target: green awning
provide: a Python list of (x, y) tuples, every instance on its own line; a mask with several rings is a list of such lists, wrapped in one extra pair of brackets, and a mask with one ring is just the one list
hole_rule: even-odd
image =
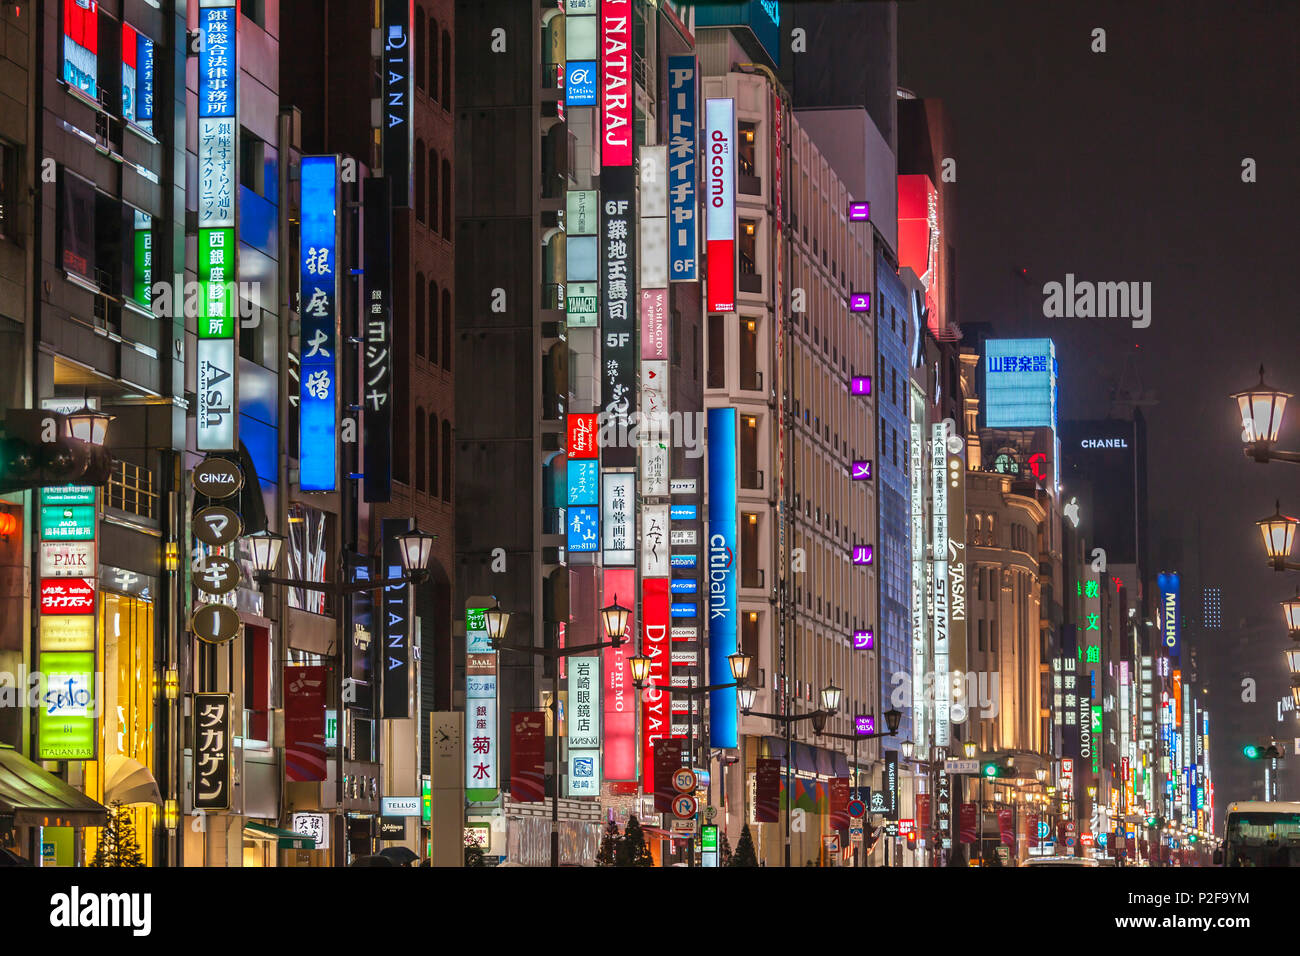
[(253, 822), (246, 822), (244, 826), (244, 834), (246, 838), (263, 841), (277, 841), (277, 849), (315, 849), (316, 843), (314, 836), (289, 830), (281, 829)]
[(107, 812), (105, 807), (26, 758), (7, 745), (0, 745), (0, 817), (11, 818), (13, 826), (46, 826), (101, 827), (106, 824)]

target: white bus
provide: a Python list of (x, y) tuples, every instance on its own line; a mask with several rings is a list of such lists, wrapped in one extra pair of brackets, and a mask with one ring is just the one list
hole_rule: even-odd
[(1230, 867), (1240, 866), (1257, 867), (1300, 867), (1300, 802), (1278, 802), (1244, 801), (1229, 803), (1225, 820), (1223, 846), (1215, 851), (1215, 863)]

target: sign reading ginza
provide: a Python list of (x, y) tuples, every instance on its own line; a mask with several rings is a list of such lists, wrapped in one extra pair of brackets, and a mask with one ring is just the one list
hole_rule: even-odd
[(238, 136), (238, 104), (237, 13), (236, 0), (199, 0), (198, 116), (197, 131), (198, 173), (198, 208), (197, 267), (201, 293), (197, 353), (196, 398), (197, 448), (201, 451), (238, 449), (237, 376), (237, 328), (234, 290), (237, 277), (236, 215)]
[(363, 371), (364, 459), (364, 499), (370, 502), (386, 502), (391, 499), (393, 354), (391, 307), (392, 292), (391, 271), (391, 180), (371, 178), (365, 182), (364, 205), (364, 249), (365, 261), (364, 284), (364, 367)]
[(634, 467), (637, 463), (637, 447), (626, 438), (632, 415), (636, 410), (638, 385), (637, 354), (639, 343), (637, 336), (635, 299), (636, 267), (635, 205), (632, 167), (606, 169), (602, 174), (603, 215), (600, 240), (601, 388), (601, 428), (617, 440), (606, 444), (601, 453), (602, 467)]
[(950, 742), (950, 704), (951, 694), (948, 671), (949, 642), (948, 637), (948, 532), (946, 423), (932, 424), (931, 439), (932, 513), (933, 528), (932, 551), (934, 560), (933, 577), (933, 631), (935, 722), (935, 744), (946, 747)]

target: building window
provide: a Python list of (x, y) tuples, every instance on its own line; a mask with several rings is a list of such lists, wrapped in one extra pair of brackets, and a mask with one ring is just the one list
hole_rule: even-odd
[(452, 183), (450, 162), (448, 158), (443, 158), (442, 163), (442, 234), (448, 241), (452, 241)]
[(425, 147), (422, 139), (417, 139), (415, 153), (415, 172), (414, 176), (416, 189), (415, 211), (417, 220), (421, 222), (425, 222), (426, 196), (427, 186), (425, 176)]
[(13, 219), (16, 211), (15, 200), (17, 193), (17, 180), (18, 162), (17, 147), (0, 140), (0, 238), (5, 238), (17, 231)]
[(441, 326), (441, 363), (444, 370), (450, 372), (452, 367), (452, 330), (453, 326), (451, 292), (449, 288), (443, 288), (441, 295), (441, 311), (442, 315)]
[(428, 155), (428, 169), (429, 179), (428, 196), (429, 206), (427, 222), (431, 230), (438, 231), (439, 225), (438, 205), (439, 201), (438, 183), (439, 163), (438, 152), (430, 148)]
[(425, 492), (427, 488), (427, 480), (426, 415), (422, 408), (417, 408), (415, 414), (415, 464), (416, 468), (415, 487), (418, 492)]
[(426, 62), (426, 16), (424, 10), (417, 5), (415, 12), (415, 39), (416, 43), (415, 56), (416, 63), (421, 65), (415, 71), (415, 82), (418, 89), (425, 89), (423, 66)]
[(444, 419), (442, 423), (442, 498), (444, 502), (450, 502), (452, 495), (452, 429), (449, 421)]
[(738, 125), (737, 170), (740, 175), (757, 176), (756, 159), (756, 124), (751, 122), (740, 122)]
[(423, 272), (416, 272), (415, 279), (415, 297), (414, 320), (415, 331), (414, 340), (414, 349), (417, 356), (425, 356), (425, 325), (421, 319), (425, 311), (425, 288)]
[(441, 70), (442, 80), (441, 84), (442, 96), (440, 101), (443, 108), (449, 111), (452, 107), (453, 90), (452, 83), (452, 45), (451, 36), (445, 28), (442, 32)]
[[(437, 364), (439, 348), (438, 338), (439, 332), (438, 326), (439, 288), (436, 281), (430, 281), (428, 288), (427, 343), (427, 357), (431, 364)], [(423, 314), (417, 311), (417, 322), (425, 321)]]
[(755, 275), (757, 262), (757, 221), (748, 219), (741, 219), (739, 234), (739, 275)]
[(437, 20), (431, 15), (428, 20), (428, 45), (427, 68), (427, 87), (430, 97), (435, 101), (439, 101), (438, 70), (438, 54), (439, 32)]
[(739, 387), (748, 390), (761, 390), (763, 386), (761, 373), (757, 367), (757, 319), (753, 317), (740, 317)]
[[(327, 570), (330, 566), (329, 556), (332, 552), (330, 516), (326, 512), (295, 502), (288, 505), (288, 539), (283, 547), (288, 559), (288, 577), (313, 583), (324, 583), (327, 579)], [(288, 600), (291, 607), (319, 614), (332, 614), (333, 603), (327, 592), (296, 588), (289, 588)]]
[(982, 652), (986, 650), (986, 620), (980, 619), (978, 623), (978, 650)]
[(725, 345), (726, 341), (724, 315), (712, 314), (708, 318), (708, 343), (707, 386), (711, 388), (725, 388), (726, 376)]
[(438, 488), (438, 456), (439, 450), (438, 433), (438, 417), (431, 413), (428, 420), (429, 492), (431, 497), (436, 496)]
[(154, 106), (154, 46), (153, 41), (124, 22), (121, 29), (122, 77), (122, 117), (142, 130), (151, 131)]

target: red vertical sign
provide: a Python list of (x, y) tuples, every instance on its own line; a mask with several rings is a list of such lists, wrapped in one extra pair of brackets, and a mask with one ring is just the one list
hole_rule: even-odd
[(597, 430), (597, 413), (569, 413), (567, 417), (567, 458), (572, 459), (593, 459), (598, 457)]
[(517, 711), (512, 714), (511, 727), (510, 787), (512, 798), (517, 802), (537, 802), (545, 799), (545, 734), (546, 714), (541, 711)]
[(295, 666), (284, 668), (285, 752), (286, 779), (297, 782), (322, 781), (326, 779), (325, 717), (326, 704), (325, 693), (329, 670), (323, 666)]
[(1037, 813), (1029, 813), (1026, 818), (1027, 834), (1027, 847), (1035, 847), (1039, 846), (1038, 827), (1039, 818)]
[(959, 816), (960, 838), (959, 843), (975, 843), (977, 839), (978, 823), (978, 809), (976, 803), (961, 803), (959, 809)]
[(777, 822), (779, 818), (779, 798), (781, 783), (782, 761), (774, 758), (757, 758), (756, 766), (755, 821), (759, 823)]
[(602, 696), (604, 757), (603, 762), (603, 777), (609, 781), (635, 781), (637, 776), (636, 725), (636, 693), (627, 659), (636, 654), (637, 623), (635, 619), (635, 571), (619, 569), (603, 571), (603, 606), (610, 605), (617, 597), (621, 604), (632, 609), (628, 617), (624, 645), (618, 648), (609, 647), (604, 650), (604, 691)]
[(654, 805), (656, 812), (672, 812), (674, 798), (676, 794), (672, 781), (673, 774), (682, 766), (681, 760), (683, 747), (681, 739), (662, 739), (656, 741), (653, 748)]
[[(651, 660), (647, 684), (668, 687), (670, 679), (670, 609), (669, 578), (642, 578), (642, 606), (644, 619), (641, 652)], [(643, 758), (642, 769), (643, 793), (654, 793), (654, 741), (671, 737), (671, 701), (669, 692), (651, 686), (642, 691), (642, 738)]]
[(921, 837), (928, 837), (931, 826), (931, 795), (927, 793), (917, 793), (915, 797), (915, 817), (917, 829)]
[(602, 0), (600, 7), (601, 31), (601, 165), (607, 167), (632, 165), (632, 126), (633, 89), (631, 81), (632, 59), (632, 0)]
[(829, 826), (835, 830), (847, 830), (849, 825), (848, 805), (850, 796), (850, 777), (836, 777), (831, 779), (829, 790)]
[(999, 807), (997, 811), (1001, 842), (1013, 848), (1015, 847), (1015, 840), (1013, 810), (1009, 807)]

